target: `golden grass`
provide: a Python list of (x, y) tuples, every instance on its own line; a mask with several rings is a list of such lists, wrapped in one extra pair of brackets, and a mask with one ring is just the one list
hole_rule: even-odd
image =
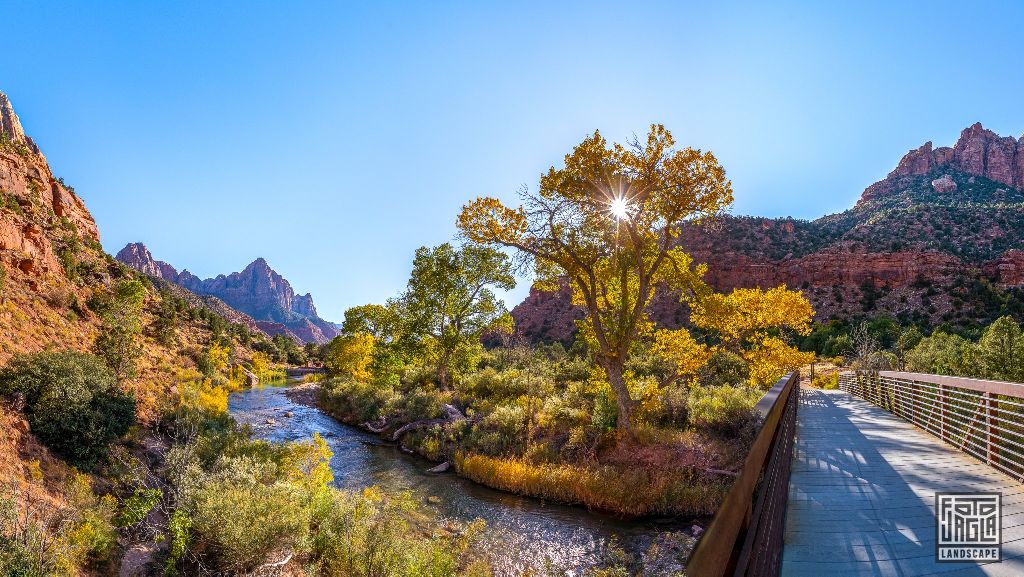
[(533, 464), (518, 459), (493, 457), (475, 454), (458, 454), (456, 458), (456, 467), (461, 474), (477, 482), (497, 489), (559, 502), (584, 505), (591, 509), (632, 517), (651, 515), (708, 515), (717, 510), (728, 484), (719, 479), (705, 477), (686, 470), (669, 470), (601, 465)]

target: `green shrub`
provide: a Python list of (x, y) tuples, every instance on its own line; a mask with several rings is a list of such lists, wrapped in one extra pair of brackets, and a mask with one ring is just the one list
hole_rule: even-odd
[(264, 562), (272, 552), (295, 546), (306, 537), (309, 525), (308, 509), (304, 507), (300, 492), (294, 487), (284, 483), (264, 484), (256, 482), (240, 483), (224, 481), (209, 483), (199, 490), (193, 507), (192, 520), (193, 538), (197, 549), (215, 560), (220, 568), (237, 571), (249, 570)]
[(321, 384), (320, 400), (328, 411), (341, 417), (353, 419), (360, 421), (370, 421), (379, 418), (387, 406), (391, 404), (396, 394), (392, 388), (350, 379), (329, 379)]
[(410, 495), (406, 493), (387, 497), (377, 488), (370, 488), (360, 493), (333, 491), (318, 506), (313, 516), (316, 530), (311, 539), (312, 556), (318, 575), (345, 577), (453, 576), (470, 573), (459, 571), (467, 552), (483, 525), (482, 521), (471, 523), (455, 537), (436, 531), (431, 537), (419, 536), (418, 523), (420, 515)]
[(737, 385), (745, 383), (749, 377), (749, 367), (743, 358), (729, 351), (719, 350), (712, 355), (708, 362), (700, 371), (699, 376), (701, 385), (708, 387), (714, 387), (728, 385)]
[(526, 439), (526, 431), (527, 415), (524, 407), (517, 405), (500, 405), (475, 425), (467, 442), (475, 451), (488, 455), (504, 455), (522, 452)]
[(119, 378), (131, 378), (135, 376), (135, 363), (142, 351), (140, 340), (142, 325), (141, 313), (145, 297), (145, 287), (140, 280), (121, 280), (115, 288), (111, 304), (103, 313), (104, 329), (96, 340), (94, 347), (97, 354), (103, 358)]
[(71, 463), (89, 470), (105, 456), (111, 443), (126, 433), (135, 420), (135, 398), (119, 390), (115, 376), (99, 358), (88, 354), (70, 351), (39, 353), (16, 358), (0, 372), (0, 393), (7, 397), (19, 395), (24, 398), (26, 413), (34, 434), (50, 448), (66, 457)]
[(734, 434), (740, 431), (750, 423), (753, 418), (752, 408), (763, 395), (762, 391), (751, 386), (726, 386), (716, 387), (695, 387), (690, 391), (688, 399), (688, 410), (691, 424), (698, 429), (725, 434)]

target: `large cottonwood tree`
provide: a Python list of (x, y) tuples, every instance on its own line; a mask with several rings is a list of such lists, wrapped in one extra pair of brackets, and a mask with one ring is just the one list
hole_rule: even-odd
[(645, 310), (658, 287), (678, 292), (684, 300), (709, 291), (702, 280), (704, 266), (693, 266), (691, 257), (678, 245), (681, 226), (719, 216), (732, 202), (732, 187), (714, 154), (687, 147), (677, 150), (670, 132), (660, 125), (652, 125), (644, 141), (635, 139), (627, 145), (610, 144), (597, 132), (583, 140), (565, 159), (563, 168), (552, 168), (541, 177), (538, 191), (522, 191), (523, 205), (512, 209), (494, 198), (481, 197), (464, 206), (458, 220), (458, 227), (467, 240), (489, 246), (515, 248), (522, 263), (533, 267), (542, 288), (555, 289), (562, 278), (567, 278), (572, 286), (574, 303), (583, 306), (587, 313), (583, 328), (596, 347), (596, 360), (605, 372), (618, 404), (617, 426), (629, 432), (635, 402), (631, 399), (623, 370), (635, 342), (652, 334)]

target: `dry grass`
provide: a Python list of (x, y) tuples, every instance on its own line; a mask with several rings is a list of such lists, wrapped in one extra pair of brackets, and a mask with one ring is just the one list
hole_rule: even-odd
[(650, 515), (706, 515), (716, 511), (729, 483), (700, 475), (693, 470), (681, 469), (666, 470), (643, 467), (625, 467), (606, 465), (532, 464), (519, 459), (460, 454), (456, 458), (456, 466), (460, 474), (477, 482), (497, 489), (569, 504), (582, 504), (593, 510), (608, 512), (627, 517), (638, 517)]

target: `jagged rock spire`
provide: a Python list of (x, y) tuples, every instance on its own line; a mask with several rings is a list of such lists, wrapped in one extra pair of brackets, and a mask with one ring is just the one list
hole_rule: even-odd
[(2, 92), (0, 92), (0, 132), (10, 140), (21, 142), (26, 140), (23, 128), (17, 115), (14, 111), (13, 107), (8, 97)]

